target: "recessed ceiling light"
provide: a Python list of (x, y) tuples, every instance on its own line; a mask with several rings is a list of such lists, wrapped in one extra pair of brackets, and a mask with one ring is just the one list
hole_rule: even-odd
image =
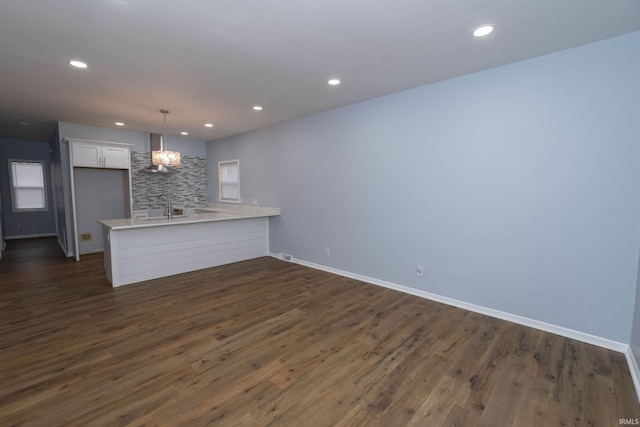
[(187, 131), (183, 131), (182, 130), (181, 135), (185, 135), (185, 136), (189, 134)]
[(115, 122), (115, 125), (118, 126), (124, 126), (124, 123), (122, 122)]
[(493, 26), (489, 25), (484, 25), (480, 27), (479, 27), (473, 32), (473, 36), (477, 37), (481, 37), (485, 36), (489, 34), (494, 30)]
[(71, 65), (78, 68), (83, 68), (81, 69), (87, 68), (87, 64), (81, 61), (77, 60), (70, 60), (69, 63)]
[(212, 128), (214, 125), (211, 123), (207, 123), (203, 126), (210, 128)]
[(253, 110), (259, 111), (263, 110), (263, 107), (261, 106), (255, 105), (257, 106), (253, 106)]
[(335, 86), (340, 84), (341, 83), (339, 79), (330, 79), (328, 82), (329, 85)]

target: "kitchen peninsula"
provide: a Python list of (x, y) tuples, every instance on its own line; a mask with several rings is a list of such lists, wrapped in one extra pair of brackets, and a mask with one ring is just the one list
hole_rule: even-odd
[(269, 217), (280, 215), (280, 209), (242, 205), (234, 206), (219, 204), (211, 204), (205, 209), (199, 209), (193, 213), (182, 217), (153, 219), (141, 217), (98, 221), (102, 224), (105, 244), (104, 263), (108, 279), (114, 287), (221, 265), (268, 255), (269, 227)]

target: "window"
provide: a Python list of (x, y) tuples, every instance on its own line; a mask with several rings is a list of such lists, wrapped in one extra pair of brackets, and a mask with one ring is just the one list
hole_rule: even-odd
[(239, 171), (239, 160), (227, 161), (219, 162), (219, 200), (226, 202), (241, 203), (240, 194)]
[(16, 161), (10, 160), (10, 169), (11, 177), (10, 181), (11, 189), (12, 205), (13, 211), (22, 211), (47, 210), (44, 174), (44, 166), (42, 161)]

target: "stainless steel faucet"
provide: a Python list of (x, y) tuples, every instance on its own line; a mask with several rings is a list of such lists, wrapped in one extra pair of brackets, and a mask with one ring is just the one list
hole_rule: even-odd
[(167, 211), (165, 215), (169, 218), (167, 219), (172, 219), (172, 214), (171, 201), (169, 197), (169, 196), (164, 193), (163, 193), (157, 196), (157, 207), (159, 207), (159, 204), (162, 197), (166, 198), (167, 202)]

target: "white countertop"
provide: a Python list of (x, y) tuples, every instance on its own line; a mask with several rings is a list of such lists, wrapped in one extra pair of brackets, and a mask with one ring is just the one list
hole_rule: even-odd
[(132, 218), (105, 220), (97, 221), (112, 230), (130, 229), (139, 228), (164, 226), (219, 221), (234, 220), (252, 218), (275, 216), (280, 215), (280, 209), (263, 207), (239, 205), (235, 206), (231, 206), (216, 204), (212, 204), (207, 208), (197, 209), (195, 213), (181, 217), (171, 218)]

